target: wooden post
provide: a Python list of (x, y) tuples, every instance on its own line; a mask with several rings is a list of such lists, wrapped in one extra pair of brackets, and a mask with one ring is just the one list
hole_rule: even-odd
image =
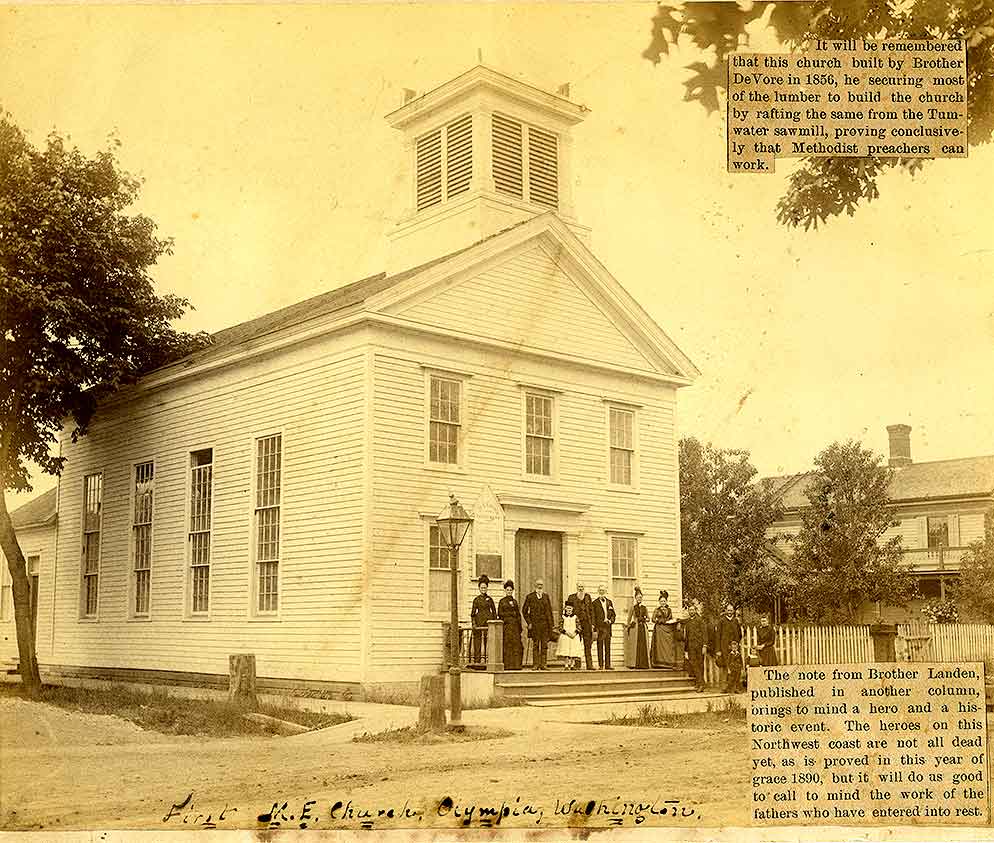
[(453, 662), (452, 655), (452, 647), (451, 626), (450, 622), (446, 621), (442, 623), (444, 646), (443, 645), (444, 657), (444, 668), (447, 669), (452, 666)]
[(503, 671), (503, 621), (499, 620), (490, 620), (488, 623), (487, 642), (488, 640), (487, 653), (487, 670), (491, 672), (498, 671)]
[(256, 694), (256, 663), (254, 654), (231, 654), (229, 658), (229, 702), (239, 707), (247, 709), (255, 709), (259, 706)]
[(420, 685), (420, 696), (419, 727), (420, 731), (444, 732), (446, 727), (444, 674), (430, 674), (421, 676)]

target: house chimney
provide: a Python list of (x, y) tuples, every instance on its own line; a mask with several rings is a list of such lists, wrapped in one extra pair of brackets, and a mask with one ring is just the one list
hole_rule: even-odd
[(912, 464), (910, 442), (911, 426), (903, 424), (887, 425), (889, 437), (889, 448), (890, 452), (889, 465), (896, 468), (904, 467)]

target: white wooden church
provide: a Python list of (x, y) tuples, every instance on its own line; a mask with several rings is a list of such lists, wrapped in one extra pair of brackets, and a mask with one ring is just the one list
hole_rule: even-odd
[[(389, 270), (215, 334), (212, 346), (159, 370), (100, 407), (85, 438), (60, 442), (67, 462), (57, 490), (57, 515), (35, 553), (37, 650), (42, 671), (141, 678), (225, 676), (230, 653), (255, 653), (259, 677), (351, 687), (415, 680), (443, 663), (451, 564), (460, 567), (460, 612), (467, 617), (479, 574), (515, 580), (520, 600), (540, 577), (558, 606), (580, 578), (590, 592), (605, 584), (623, 620), (637, 582), (651, 603), (663, 587), (681, 605), (676, 416), (677, 391), (698, 376), (696, 368), (591, 252), (574, 208), (571, 133), (587, 112), (580, 106), (479, 65), (386, 116), (410, 152), (410, 209), (391, 232)], [(475, 519), (457, 560), (442, 546), (433, 521), (453, 492)], [(3, 615), (4, 646), (17, 652), (9, 604)]]

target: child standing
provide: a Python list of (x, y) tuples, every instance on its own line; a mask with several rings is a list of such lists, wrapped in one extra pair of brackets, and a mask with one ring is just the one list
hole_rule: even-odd
[(572, 604), (566, 603), (563, 609), (562, 627), (558, 655), (565, 658), (565, 669), (570, 670), (580, 669), (583, 651)]

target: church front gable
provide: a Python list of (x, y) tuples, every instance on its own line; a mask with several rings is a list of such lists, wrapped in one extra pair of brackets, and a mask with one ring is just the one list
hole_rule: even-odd
[(625, 368), (654, 372), (659, 370), (579, 284), (564, 271), (542, 245), (535, 243), (504, 261), (493, 263), (478, 273), (452, 284), (441, 284), (413, 302), (402, 304), (392, 313), (397, 317), (438, 328), (513, 344), (522, 348), (561, 354)]

